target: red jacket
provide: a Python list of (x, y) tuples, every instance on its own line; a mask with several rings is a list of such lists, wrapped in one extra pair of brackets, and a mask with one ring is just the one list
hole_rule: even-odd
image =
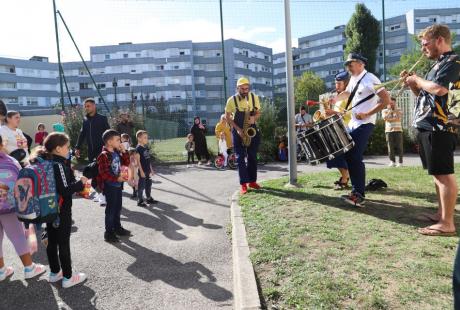
[[(102, 191), (104, 187), (104, 182), (117, 182), (120, 175), (114, 175), (111, 168), (112, 159), (111, 152), (106, 149), (106, 147), (103, 147), (102, 153), (98, 156), (97, 160), (98, 166), (98, 175), (96, 179), (98, 187)], [(118, 151), (116, 151), (120, 157), (121, 166), (129, 166), (130, 162), (129, 153), (125, 151), (125, 152), (120, 154)]]

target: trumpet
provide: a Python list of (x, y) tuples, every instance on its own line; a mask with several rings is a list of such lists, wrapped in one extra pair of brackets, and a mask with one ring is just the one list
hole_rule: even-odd
[[(392, 80), (379, 84), (374, 85), (373, 88), (376, 91), (382, 88), (395, 83), (397, 84), (389, 91), (392, 92), (395, 90), (399, 87), (401, 87), (398, 92), (396, 96), (397, 97), (401, 94), (404, 89), (404, 85), (403, 85), (406, 79), (407, 78), (401, 78), (393, 80)], [(412, 74), (411, 72), (415, 69), (422, 60), (424, 56), (423, 53), (420, 57), (408, 71), (410, 76)]]

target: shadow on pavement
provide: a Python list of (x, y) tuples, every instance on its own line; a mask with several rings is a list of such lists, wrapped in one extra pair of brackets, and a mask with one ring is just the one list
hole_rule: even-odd
[(196, 227), (201, 226), (207, 229), (221, 229), (222, 226), (204, 223), (203, 219), (197, 218), (179, 210), (176, 206), (159, 202), (155, 207), (149, 206), (140, 210), (149, 210), (152, 214), (139, 211), (134, 211), (123, 208), (121, 214), (127, 218), (122, 218), (123, 221), (127, 221), (162, 232), (164, 236), (172, 240), (178, 241), (187, 239), (187, 236), (177, 232), (183, 228), (175, 222), (178, 222), (188, 226)]
[(215, 282), (217, 281), (212, 272), (201, 264), (196, 262), (189, 262), (183, 263), (173, 258), (146, 248), (130, 240), (122, 240), (122, 243), (112, 244), (116, 247), (136, 259), (126, 270), (136, 277), (146, 282), (151, 282), (160, 280), (169, 285), (183, 290), (196, 289), (206, 298), (215, 301), (226, 301), (232, 298), (231, 292), (219, 286)]
[[(1, 302), (0, 309), (42, 309), (51, 310), (66, 309), (65, 305), (56, 301), (51, 284), (44, 280), (33, 279), (26, 281), (17, 280), (11, 281), (7, 280), (0, 282)], [(95, 291), (84, 285), (80, 285), (66, 289), (61, 288), (60, 284), (56, 284), (59, 297), (67, 304), (69, 309), (96, 309)]]

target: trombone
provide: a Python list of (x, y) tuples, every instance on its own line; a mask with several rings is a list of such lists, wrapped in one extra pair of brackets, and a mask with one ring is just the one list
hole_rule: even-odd
[[(399, 97), (405, 89), (404, 85), (403, 85), (406, 79), (407, 78), (400, 78), (398, 79), (392, 80), (379, 84), (374, 85), (373, 88), (376, 91), (382, 88), (393, 84), (396, 83), (396, 84), (390, 91), (390, 93), (400, 87), (400, 88), (395, 97)], [(409, 74), (417, 67), (422, 60), (424, 56), (423, 54), (422, 54), (419, 59), (415, 62), (413, 66), (408, 70)]]

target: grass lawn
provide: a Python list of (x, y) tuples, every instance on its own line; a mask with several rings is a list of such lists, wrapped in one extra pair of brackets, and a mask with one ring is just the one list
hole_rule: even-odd
[[(287, 178), (263, 182), (263, 189), (258, 192), (250, 192), (240, 200), (248, 233), (248, 240), (251, 247), (251, 257), (267, 309), (452, 309), (452, 274), (453, 262), (458, 241), (458, 237), (428, 237), (417, 234), (416, 228), (430, 224), (416, 217), (424, 212), (434, 212), (437, 205), (432, 179), (420, 168), (405, 167), (392, 169), (368, 170), (367, 179), (380, 178), (386, 181), (389, 187), (386, 191), (367, 194), (366, 207), (362, 209), (345, 205), (336, 197), (345, 192), (330, 189), (337, 176), (335, 172), (304, 175), (299, 177), (300, 189), (284, 189)], [(460, 216), (456, 214), (456, 225), (460, 228)]]
[[(164, 140), (159, 140), (154, 142), (154, 151), (159, 161), (165, 162), (178, 161), (186, 161), (188, 157), (182, 153), (185, 151), (186, 137), (181, 138), (177, 138)], [(207, 136), (207, 142), (208, 148), (215, 154), (217, 154), (217, 141), (215, 136)]]

